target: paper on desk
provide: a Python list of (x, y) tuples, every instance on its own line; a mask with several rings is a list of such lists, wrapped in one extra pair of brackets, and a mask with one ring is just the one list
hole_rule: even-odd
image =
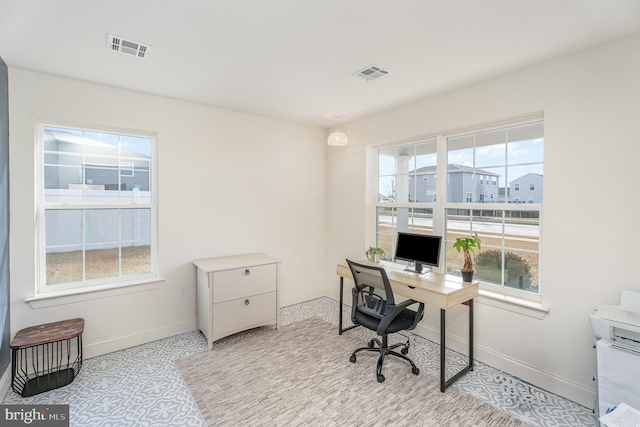
[(621, 292), (620, 307), (625, 310), (632, 311), (640, 312), (640, 292), (630, 291), (626, 290), (622, 290)]
[(620, 403), (616, 408), (616, 409), (609, 413), (600, 417), (600, 422), (604, 424), (608, 427), (640, 427), (640, 411), (637, 410), (624, 403)]

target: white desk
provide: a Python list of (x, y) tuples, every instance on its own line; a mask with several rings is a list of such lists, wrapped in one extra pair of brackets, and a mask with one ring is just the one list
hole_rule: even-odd
[[(469, 370), (473, 370), (473, 300), (478, 294), (478, 282), (470, 283), (463, 283), (461, 278), (439, 274), (433, 272), (421, 275), (394, 268), (387, 268), (386, 272), (395, 294), (440, 308), (440, 389), (443, 393), (448, 386)], [(445, 381), (445, 360), (446, 310), (458, 304), (466, 304), (469, 308), (469, 364), (449, 379)], [(353, 280), (351, 272), (346, 262), (337, 265), (337, 274), (340, 278), (339, 334), (358, 326), (354, 325), (347, 328), (342, 327), (344, 277)], [(357, 260), (358, 263), (380, 266), (380, 264), (373, 264), (365, 260)]]

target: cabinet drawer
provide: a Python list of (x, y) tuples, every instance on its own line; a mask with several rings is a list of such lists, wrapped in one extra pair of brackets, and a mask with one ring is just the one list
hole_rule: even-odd
[(213, 275), (213, 304), (237, 299), (253, 295), (266, 293), (276, 290), (276, 264), (263, 265), (215, 272)]
[(276, 323), (276, 291), (268, 293), (224, 302), (213, 305), (212, 322), (213, 336), (223, 335), (229, 332), (231, 333), (270, 323)]

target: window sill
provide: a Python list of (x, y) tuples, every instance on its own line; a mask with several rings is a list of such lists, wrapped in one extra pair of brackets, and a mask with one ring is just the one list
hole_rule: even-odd
[(26, 298), (25, 301), (29, 303), (33, 309), (39, 309), (68, 304), (134, 293), (150, 291), (156, 290), (160, 288), (160, 283), (166, 280), (163, 278), (149, 278), (151, 279), (141, 280), (134, 282), (125, 282), (121, 283), (100, 285), (84, 288), (71, 289), (41, 293), (34, 296)]
[(529, 301), (511, 296), (508, 296), (484, 290), (481, 289), (476, 300), (478, 303), (502, 309), (531, 317), (536, 319), (541, 320), (549, 313), (550, 309), (545, 307), (540, 303)]

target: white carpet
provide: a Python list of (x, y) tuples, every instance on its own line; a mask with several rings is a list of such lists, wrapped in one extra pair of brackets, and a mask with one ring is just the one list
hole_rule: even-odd
[(388, 425), (415, 426), (527, 426), (527, 424), (453, 386), (444, 393), (439, 392), (439, 379), (424, 372), (417, 376), (412, 374), (410, 364), (392, 357), (386, 358), (383, 370), (386, 380), (383, 384), (376, 381), (375, 368), (378, 354), (366, 352), (359, 354), (357, 364), (349, 363), (349, 355), (356, 348), (366, 344), (361, 339), (347, 335), (338, 336), (335, 327), (318, 319), (309, 319), (274, 330), (262, 331), (243, 338), (218, 341), (210, 352), (201, 353), (176, 361), (176, 365), (195, 400), (203, 417), (209, 426), (384, 426)]

